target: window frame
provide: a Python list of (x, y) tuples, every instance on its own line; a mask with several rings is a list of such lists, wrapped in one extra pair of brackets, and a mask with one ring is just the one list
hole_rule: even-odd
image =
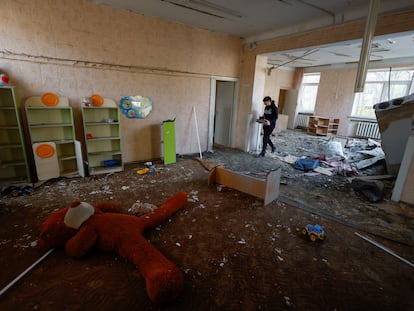
[[(298, 113), (307, 114), (312, 114), (314, 113), (317, 99), (319, 84), (320, 84), (321, 72), (314, 72), (310, 73), (305, 73), (303, 77), (299, 92), (298, 99), (299, 106)], [(303, 104), (304, 100), (305, 100), (304, 95), (304, 91), (305, 87), (314, 87), (316, 86), (315, 98), (314, 99), (313, 108), (311, 109), (303, 109), (305, 108)], [(318, 76), (318, 82), (303, 82), (305, 76)]]
[[(372, 69), (368, 70), (367, 76), (365, 84), (364, 92), (356, 93), (354, 97), (351, 116), (353, 118), (376, 119), (375, 112), (373, 108), (374, 104), (386, 101), (411, 94), (414, 90), (414, 69), (412, 66), (407, 68), (399, 68), (392, 71), (384, 68), (380, 69)], [(372, 85), (375, 84), (381, 84), (381, 88), (380, 92), (379, 99), (374, 99), (375, 103), (372, 104), (372, 114), (357, 114), (357, 112), (360, 108), (362, 104), (362, 99), (367, 89), (367, 85)], [(411, 76), (411, 80), (390, 80), (391, 74), (399, 71), (408, 71), (412, 72)], [(397, 96), (390, 96), (390, 87), (399, 85), (406, 86), (407, 92), (405, 95)], [(386, 73), (386, 80), (370, 79), (368, 73)]]

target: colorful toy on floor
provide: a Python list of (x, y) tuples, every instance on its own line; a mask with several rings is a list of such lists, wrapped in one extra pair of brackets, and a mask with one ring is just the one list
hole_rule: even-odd
[(314, 242), (320, 240), (318, 241), (323, 241), (325, 238), (325, 232), (322, 226), (315, 224), (317, 225), (312, 225), (308, 224), (305, 228), (302, 229), (302, 234), (308, 237), (309, 237), (310, 240)]
[(176, 212), (187, 205), (187, 193), (179, 192), (170, 198), (153, 212), (140, 217), (126, 214), (116, 213), (118, 206), (112, 202), (101, 202), (91, 205), (85, 202), (73, 202), (70, 207), (64, 208), (52, 213), (42, 224), (40, 236), (38, 240), (38, 248), (44, 252), (51, 248), (64, 247), (66, 252), (70, 256), (78, 258), (83, 256), (94, 247), (106, 251), (114, 251), (136, 265), (146, 282), (147, 293), (151, 301), (159, 306), (174, 301), (183, 289), (183, 274), (174, 263), (169, 260), (148, 241), (142, 234), (144, 230), (155, 227), (170, 217)]
[(7, 188), (4, 192), (6, 194), (8, 194), (13, 197), (17, 197), (25, 194), (29, 195), (33, 195), (34, 194), (33, 191), (34, 191), (33, 187), (28, 185), (23, 185), (25, 186), (11, 186)]

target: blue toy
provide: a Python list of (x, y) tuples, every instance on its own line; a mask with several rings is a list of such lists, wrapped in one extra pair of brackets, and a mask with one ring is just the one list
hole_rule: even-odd
[(315, 242), (316, 241), (318, 240), (323, 241), (325, 238), (325, 233), (323, 227), (319, 225), (312, 225), (308, 224), (305, 228), (302, 229), (302, 234), (309, 237), (311, 241)]

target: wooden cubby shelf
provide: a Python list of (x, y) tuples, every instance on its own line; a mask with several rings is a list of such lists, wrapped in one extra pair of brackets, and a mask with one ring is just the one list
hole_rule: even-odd
[(336, 135), (338, 130), (340, 118), (328, 118), (317, 116), (310, 116), (309, 119), (308, 130), (308, 134), (315, 135), (323, 136), (332, 135)]

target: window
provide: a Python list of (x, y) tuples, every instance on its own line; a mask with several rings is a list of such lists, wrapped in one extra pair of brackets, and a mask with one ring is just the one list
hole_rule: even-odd
[(299, 94), (298, 102), (299, 106), (299, 112), (306, 113), (313, 113), (315, 107), (318, 89), (320, 77), (320, 73), (314, 73), (310, 74), (304, 74)]
[(368, 70), (364, 90), (364, 91), (355, 95), (352, 115), (356, 117), (375, 118), (375, 112), (373, 108), (374, 105), (381, 102), (408, 95), (412, 92), (414, 87), (413, 83), (414, 69), (405, 69), (401, 70), (392, 71), (387, 70)]

